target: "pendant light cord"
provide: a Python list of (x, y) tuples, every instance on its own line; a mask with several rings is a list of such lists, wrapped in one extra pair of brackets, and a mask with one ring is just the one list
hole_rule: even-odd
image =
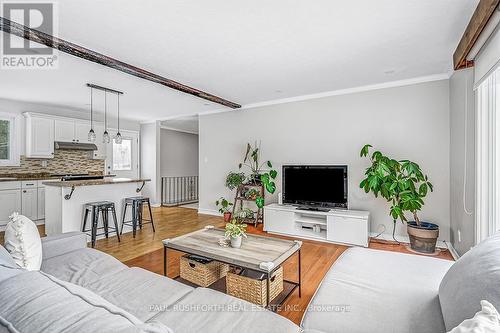
[(105, 129), (105, 133), (107, 130), (107, 91), (103, 92), (105, 93), (105, 113), (104, 117)]
[(118, 133), (120, 133), (120, 94), (117, 94), (118, 98)]
[(93, 89), (91, 86), (90, 90), (91, 89), (91, 116), (90, 114), (91, 120), (90, 118), (91, 124), (91, 130), (93, 130)]

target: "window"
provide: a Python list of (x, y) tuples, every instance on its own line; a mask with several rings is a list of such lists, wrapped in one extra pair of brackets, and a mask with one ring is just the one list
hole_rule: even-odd
[(17, 146), (18, 141), (16, 137), (17, 136), (16, 127), (16, 116), (7, 114), (0, 114), (0, 166), (19, 166), (19, 156)]
[(488, 76), (478, 87), (477, 92), (476, 151), (476, 232), (476, 243), (491, 235), (500, 229), (500, 114), (500, 68)]
[(113, 138), (113, 170), (120, 171), (127, 171), (132, 170), (132, 140), (123, 138), (121, 144), (117, 144)]

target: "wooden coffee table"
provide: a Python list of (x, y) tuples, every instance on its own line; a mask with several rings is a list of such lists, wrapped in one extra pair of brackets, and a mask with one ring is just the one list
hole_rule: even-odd
[[(223, 247), (219, 245), (219, 240), (224, 237), (224, 230), (207, 226), (206, 228), (171, 239), (167, 239), (163, 240), (164, 248), (164, 275), (167, 276), (167, 249), (171, 249), (187, 253), (205, 257), (237, 267), (244, 268), (261, 272), (265, 274), (267, 281), (267, 305), (273, 310), (277, 305), (281, 305), (297, 287), (301, 298), (301, 248), (302, 242), (295, 240), (286, 240), (275, 238), (256, 235), (248, 235), (248, 239), (244, 237), (241, 248)], [(298, 253), (298, 282), (284, 280), (284, 288), (283, 292), (270, 301), (270, 279), (274, 272), (287, 260), (296, 253)], [(214, 283), (210, 288), (225, 292), (225, 278)], [(175, 279), (179, 279), (178, 275)]]

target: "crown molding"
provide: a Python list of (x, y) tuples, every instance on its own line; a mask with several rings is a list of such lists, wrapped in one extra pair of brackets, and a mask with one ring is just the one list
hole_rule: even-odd
[[(452, 71), (444, 73), (431, 75), (402, 80), (393, 81), (382, 83), (337, 90), (329, 91), (320, 93), (310, 94), (292, 97), (247, 104), (243, 105), (239, 110), (244, 110), (267, 106), (290, 103), (323, 98), (327, 97), (351, 94), (376, 90), (399, 87), (435, 81), (448, 80), (453, 73)], [(238, 110), (217, 109), (215, 110), (198, 113), (199, 116), (203, 116), (228, 112), (238, 112)]]

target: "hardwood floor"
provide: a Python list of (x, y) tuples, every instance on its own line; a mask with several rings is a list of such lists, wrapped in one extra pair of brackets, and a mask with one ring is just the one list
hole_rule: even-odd
[[(341, 245), (304, 240), (302, 248), (302, 297), (298, 298), (298, 291), (293, 292), (278, 313), (299, 324), (306, 308), (324, 276), (335, 261), (349, 247)], [(160, 223), (165, 223), (164, 230), (170, 233), (167, 237), (155, 235), (156, 239), (172, 238), (171, 234), (181, 234), (195, 230), (207, 224), (223, 226), (222, 218), (196, 214), (196, 211), (190, 212), (183, 208), (162, 208), (161, 212), (170, 218)], [(140, 267), (163, 275), (163, 252), (161, 241), (159, 247), (151, 252), (125, 261), (128, 266)], [(410, 253), (403, 244), (397, 244), (375, 240), (371, 240), (369, 248), (391, 251)], [(169, 250), (168, 268), (169, 278), (179, 275), (179, 258), (183, 253)], [(284, 275), (286, 279), (297, 281), (297, 256), (295, 255), (284, 264)], [(176, 226), (172, 231), (171, 221), (180, 218), (191, 224), (183, 227), (183, 231), (179, 233)], [(453, 260), (451, 253), (447, 250), (441, 252), (436, 256), (444, 259)], [(262, 224), (257, 228), (249, 227), (247, 232), (257, 234), (268, 234), (262, 231)], [(127, 250), (121, 252), (118, 245), (114, 254), (117, 258), (122, 257)], [(147, 236), (142, 236), (149, 239), (153, 236), (146, 230)], [(103, 250), (101, 241), (98, 245), (99, 249)], [(272, 237), (289, 238), (281, 236), (271, 235)], [(156, 243), (149, 248), (157, 248)], [(108, 240), (108, 243), (113, 244), (113, 240)]]
[[(225, 222), (219, 217), (198, 214), (196, 209), (182, 208), (170, 208), (163, 207), (152, 209), (155, 222), (156, 232), (152, 232), (151, 225), (145, 225), (142, 230), (138, 231), (136, 238), (132, 238), (132, 233), (123, 234), (120, 244), (115, 237), (97, 240), (96, 248), (113, 256), (129, 266), (140, 267), (163, 275), (163, 252), (162, 239), (171, 238), (202, 228), (207, 225), (212, 225), (222, 227)], [(302, 250), (302, 297), (298, 298), (298, 291), (293, 292), (278, 312), (299, 325), (305, 309), (327, 271), (337, 259), (348, 247), (347, 246), (304, 240)], [(410, 253), (403, 244), (399, 245), (394, 243), (375, 240), (371, 240), (369, 247), (374, 249)], [(169, 265), (168, 269), (170, 278), (179, 274), (179, 257), (183, 254), (175, 251), (169, 251)], [(284, 275), (286, 279), (298, 280), (296, 269), (297, 257), (296, 255), (286, 262), (284, 266)], [(247, 232), (257, 234), (265, 234), (261, 225), (257, 228), (250, 226)], [(450, 260), (454, 260), (447, 249), (439, 253), (437, 257)], [(3, 233), (0, 233), (0, 242), (3, 243)], [(42, 235), (44, 231), (43, 227), (38, 229)], [(281, 236), (269, 235), (273, 237), (288, 238)]]

